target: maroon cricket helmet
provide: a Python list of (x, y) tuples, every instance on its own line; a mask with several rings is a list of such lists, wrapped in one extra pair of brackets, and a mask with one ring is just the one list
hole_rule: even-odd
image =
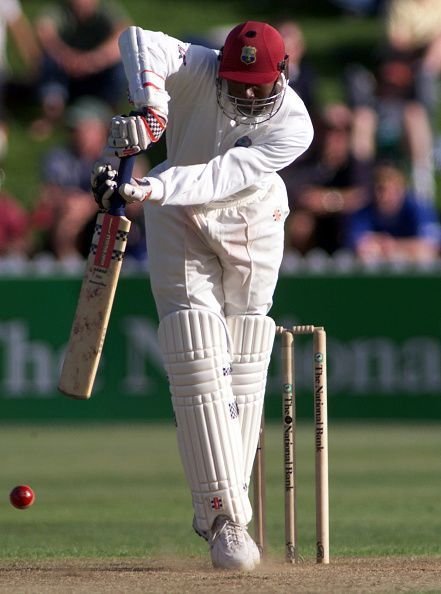
[(279, 32), (272, 26), (263, 22), (250, 21), (238, 25), (229, 33), (221, 52), (219, 72), (219, 76), (225, 79), (243, 83), (256, 84), (267, 84), (277, 80), (284, 68), (286, 58), (284, 41)]

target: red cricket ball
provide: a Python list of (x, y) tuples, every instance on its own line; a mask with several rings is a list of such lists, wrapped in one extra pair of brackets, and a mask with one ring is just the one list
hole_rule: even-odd
[(25, 509), (32, 505), (34, 501), (35, 497), (34, 493), (31, 487), (27, 485), (20, 485), (15, 487), (14, 487), (10, 493), (10, 501), (13, 506), (19, 509)]

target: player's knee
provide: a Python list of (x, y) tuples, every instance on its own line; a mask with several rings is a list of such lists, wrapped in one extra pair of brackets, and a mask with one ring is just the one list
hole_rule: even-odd
[(212, 312), (205, 310), (184, 309), (170, 314), (161, 320), (158, 333), (160, 346), (174, 396), (193, 396), (203, 394), (211, 394), (218, 391), (223, 379), (229, 376), (231, 368), (226, 328), (221, 318)]

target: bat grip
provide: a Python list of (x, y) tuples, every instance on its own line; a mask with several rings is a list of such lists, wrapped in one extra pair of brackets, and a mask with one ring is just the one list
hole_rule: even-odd
[[(136, 155), (132, 155), (132, 156), (121, 158), (118, 173), (117, 183), (118, 187), (125, 183), (130, 183), (135, 162)], [(116, 189), (110, 199), (110, 203), (109, 214), (117, 216), (124, 216), (126, 203), (117, 190)]]

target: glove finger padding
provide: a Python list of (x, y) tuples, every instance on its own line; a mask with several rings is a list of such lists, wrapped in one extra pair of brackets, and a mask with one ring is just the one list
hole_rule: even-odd
[(144, 184), (139, 184), (136, 180), (132, 179), (132, 183), (126, 183), (121, 185), (118, 190), (120, 194), (125, 201), (130, 204), (134, 202), (143, 202), (149, 198), (152, 192), (150, 184), (147, 182)]
[(103, 164), (99, 162), (95, 164), (91, 173), (91, 185), (93, 189), (95, 189), (102, 185), (105, 180), (109, 180), (114, 181), (117, 176), (117, 170), (113, 169), (110, 163)]
[(115, 116), (112, 120), (108, 140), (108, 147), (105, 153), (120, 157), (131, 156), (147, 149), (152, 142), (157, 142), (161, 136), (166, 127), (166, 119), (158, 114), (151, 108), (146, 108), (145, 113), (135, 116)]
[(107, 180), (98, 188), (98, 192), (102, 195), (100, 202), (100, 207), (106, 209), (104, 210), (109, 210), (110, 206), (111, 206), (110, 201), (111, 196), (112, 196), (116, 189), (116, 182), (112, 182), (111, 180)]
[(120, 116), (116, 116), (112, 119), (109, 134), (108, 141), (109, 145), (117, 147), (121, 146), (125, 146), (128, 144), (127, 135), (125, 131), (126, 127), (125, 123)]
[(116, 189), (117, 185), (116, 181), (117, 173), (109, 163), (106, 164), (96, 163), (91, 173), (91, 186), (95, 200), (100, 208), (107, 210), (110, 208), (110, 198)]
[(140, 149), (147, 148), (146, 138), (142, 138), (142, 132), (141, 127), (143, 127), (142, 121), (140, 127), (137, 116), (136, 118), (132, 116), (126, 120), (126, 136), (128, 137), (123, 140), (128, 144), (123, 144), (122, 146), (126, 146), (129, 144), (134, 145), (138, 145)]

